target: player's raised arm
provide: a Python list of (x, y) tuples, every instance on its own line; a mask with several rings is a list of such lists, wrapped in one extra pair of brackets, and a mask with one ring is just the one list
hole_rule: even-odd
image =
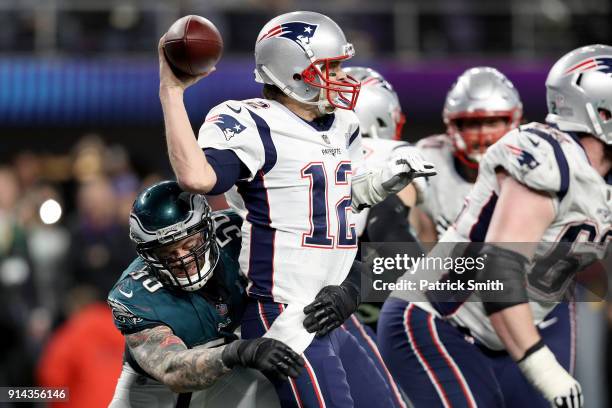
[(217, 180), (216, 175), (199, 146), (191, 126), (183, 100), (184, 90), (210, 73), (194, 76), (177, 77), (172, 70), (164, 54), (163, 46), (164, 36), (159, 41), (158, 49), (160, 72), (160, 85), (159, 94), (163, 112), (168, 152), (172, 167), (179, 184), (187, 191), (198, 193), (207, 193), (212, 189)]
[(299, 356), (283, 343), (273, 339), (263, 338), (252, 340), (237, 340), (228, 345), (215, 348), (200, 348), (188, 349), (183, 341), (173, 333), (170, 327), (161, 325), (124, 336), (131, 354), (143, 370), (156, 379), (166, 385), (175, 393), (189, 392), (209, 387), (220, 377), (229, 372), (235, 365), (254, 368), (274, 377), (285, 378), (289, 376), (296, 378), (304, 362)]

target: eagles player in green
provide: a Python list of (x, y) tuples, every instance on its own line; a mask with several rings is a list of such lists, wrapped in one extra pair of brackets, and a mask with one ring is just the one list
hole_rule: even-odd
[(112, 309), (115, 324), (125, 337), (124, 365), (111, 406), (112, 408), (156, 406), (160, 407), (217, 406), (248, 407), (257, 406), (274, 407), (278, 404), (275, 392), (261, 373), (274, 380), (298, 376), (305, 361), (282, 342), (269, 338), (239, 341), (234, 333), (240, 322), (245, 300), (245, 278), (239, 274), (238, 255), (240, 248), (240, 217), (229, 211), (212, 213), (203, 195), (186, 193), (173, 180), (152, 185), (136, 198), (130, 216), (130, 237), (135, 242), (139, 257), (125, 270), (109, 294), (108, 302)]

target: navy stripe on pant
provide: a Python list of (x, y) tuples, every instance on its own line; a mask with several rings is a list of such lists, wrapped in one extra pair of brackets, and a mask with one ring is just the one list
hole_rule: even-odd
[[(378, 330), (379, 349), (391, 373), (416, 408), (423, 407), (548, 407), (549, 403), (528, 383), (510, 356), (502, 351), (492, 352), (479, 345), (478, 341), (446, 322), (412, 304), (399, 299), (391, 298), (384, 305), (379, 319)], [(572, 317), (573, 304), (559, 304), (544, 320), (549, 324), (539, 330), (544, 341), (565, 368), (569, 369), (573, 356), (573, 331)]]
[[(353, 336), (368, 355), (377, 369), (379, 373), (385, 382), (390, 392), (394, 407), (399, 408), (408, 408), (396, 383), (384, 362), (376, 344), (376, 336), (371, 328), (361, 323), (355, 315), (351, 315), (342, 326)], [(351, 383), (351, 390), (353, 388)]]

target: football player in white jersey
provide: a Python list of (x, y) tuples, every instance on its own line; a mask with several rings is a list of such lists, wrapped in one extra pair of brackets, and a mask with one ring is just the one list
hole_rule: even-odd
[[(593, 45), (577, 49), (562, 57), (552, 68), (546, 81), (548, 114), (546, 124), (532, 123), (513, 130), (488, 149), (479, 166), (479, 176), (459, 216), (429, 255), (437, 257), (457, 256), (462, 247), (459, 242), (485, 242), (479, 245), (465, 245), (476, 254), (462, 253), (482, 260), (482, 267), (464, 275), (455, 270), (440, 271), (438, 284), (443, 287), (473, 279), (477, 283), (500, 282), (505, 290), (493, 293), (487, 285), (481, 290), (456, 290), (441, 301), (441, 291), (395, 291), (384, 305), (378, 328), (379, 347), (390, 369), (415, 406), (528, 406), (581, 407), (584, 403), (579, 383), (568, 372), (568, 361), (561, 361), (554, 351), (556, 338), (543, 340), (536, 326), (555, 308), (576, 273), (589, 263), (605, 257), (612, 239), (612, 46)], [(400, 281), (410, 280), (433, 272), (417, 267), (414, 275), (406, 274)], [(487, 301), (478, 301), (478, 294)]]
[[(243, 339), (268, 336), (282, 341), (304, 357), (307, 370), (295, 380), (275, 384), (283, 406), (354, 406), (350, 389), (361, 384), (349, 384), (355, 379), (343, 365), (335, 351), (338, 342), (348, 341), (337, 327), (354, 312), (359, 302), (359, 277), (349, 273), (356, 251), (356, 237), (352, 212), (374, 204), (402, 189), (415, 177), (435, 174), (431, 165), (424, 162), (417, 151), (404, 152), (379, 169), (361, 168), (362, 154), (358, 122), (352, 110), (359, 94), (359, 83), (342, 72), (341, 64), (354, 54), (353, 48), (338, 25), (326, 16), (311, 12), (294, 12), (275, 17), (263, 27), (255, 43), (256, 80), (264, 84), (264, 97), (242, 101), (226, 101), (211, 110), (202, 126), (196, 143), (183, 103), (183, 90), (204, 76), (179, 80), (171, 71), (160, 48), (160, 92), (170, 160), (179, 184), (188, 191), (212, 194), (226, 193), (227, 202), (244, 219), (240, 266), (249, 281), (247, 291), (251, 301), (247, 306), (241, 328)], [(388, 395), (378, 395), (378, 406), (392, 406)], [(376, 383), (377, 377), (368, 377), (368, 386)]]
[(429, 136), (419, 141), (416, 145), (427, 159), (433, 162), (445, 177), (432, 178), (419, 183), (420, 189), (408, 188), (415, 190), (417, 196), (415, 200), (419, 204), (410, 212), (410, 223), (414, 227), (421, 242), (435, 242), (450, 225), (459, 213), (465, 198), (471, 189), (478, 173), (478, 165), (487, 148), (508, 132), (519, 125), (522, 117), (522, 105), (518, 92), (511, 82), (499, 71), (490, 67), (473, 67), (464, 72), (453, 85), (447, 95), (443, 111), (443, 119), (447, 129), (445, 134)]

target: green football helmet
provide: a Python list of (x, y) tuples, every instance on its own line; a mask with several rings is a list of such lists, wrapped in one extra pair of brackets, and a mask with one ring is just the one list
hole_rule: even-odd
[(152, 274), (158, 278), (164, 285), (188, 291), (194, 291), (202, 288), (211, 277), (219, 258), (219, 250), (215, 237), (214, 224), (211, 217), (211, 209), (203, 195), (183, 191), (176, 181), (164, 181), (151, 186), (138, 195), (134, 203), (130, 215), (130, 237), (136, 244), (136, 249), (139, 255), (149, 266)]

